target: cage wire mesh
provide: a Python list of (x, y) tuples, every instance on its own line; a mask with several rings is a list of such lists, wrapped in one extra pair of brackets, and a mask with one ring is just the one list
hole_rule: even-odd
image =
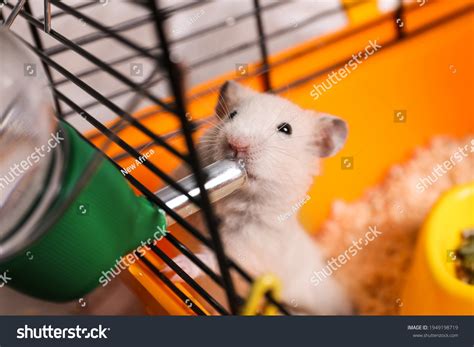
[[(57, 0), (32, 1), (22, 0), (3, 0), (1, 20), (40, 57), (54, 93), (57, 116), (83, 133), (92, 128), (98, 132), (84, 138), (103, 153), (113, 144), (120, 147), (124, 153), (111, 156), (110, 161), (120, 169), (119, 161), (127, 157), (139, 159), (150, 145), (162, 147), (191, 168), (201, 193), (200, 199), (193, 198), (171, 177), (158, 166), (146, 160), (143, 164), (158, 180), (184, 194), (202, 210), (210, 239), (170, 208), (132, 174), (125, 175), (126, 179), (142, 194), (176, 220), (188, 233), (214, 251), (219, 263), (220, 274), (213, 271), (182, 242), (169, 232), (165, 237), (178, 252), (182, 253), (201, 269), (205, 275), (225, 290), (227, 302), (220, 302), (194, 280), (157, 245), (149, 245), (152, 251), (193, 289), (219, 314), (237, 314), (245, 299), (236, 294), (230, 272), (235, 272), (250, 284), (254, 279), (234, 260), (226, 257), (218, 231), (219, 224), (203, 185), (206, 176), (200, 166), (193, 139), (193, 132), (203, 126), (212, 115), (200, 120), (188, 120), (186, 107), (187, 101), (216, 91), (206, 90), (193, 95), (186, 95), (184, 84), (196, 85), (209, 77), (199, 72), (205, 66), (214, 65), (217, 75), (227, 70), (238, 61), (259, 61), (258, 69), (235, 79), (244, 79), (259, 75), (266, 91), (276, 93), (313, 79), (344, 63), (347, 59), (316, 71), (308, 70), (308, 74), (277, 86), (272, 83), (272, 69), (286, 60), (269, 63), (269, 54), (286, 46), (284, 39), (311, 26), (311, 37), (320, 33), (319, 23), (330, 20), (338, 28), (346, 23), (345, 11), (367, 1), (323, 2), (317, 11), (295, 22), (290, 18), (286, 25), (268, 30), (265, 18), (292, 4), (287, 2), (261, 2), (257, 0), (242, 2), (237, 14), (219, 16), (210, 24), (197, 25), (200, 16), (211, 14), (214, 3), (207, 1), (164, 4), (154, 0), (65, 2)], [(179, 123), (180, 130), (162, 134), (155, 133), (143, 123), (151, 115), (146, 113), (135, 116), (135, 112), (149, 105), (158, 105), (163, 112), (174, 114)], [(184, 302), (194, 303), (190, 306), (196, 315), (206, 314), (193, 300), (146, 258), (137, 254), (143, 263), (174, 293)], [(405, 8), (401, 1), (389, 15), (393, 21), (394, 38), (385, 47), (396, 43), (408, 35), (414, 35), (436, 24), (431, 23), (408, 34), (398, 21), (404, 17)], [(180, 63), (183, 54), (194, 56), (193, 51), (209, 43), (197, 41), (205, 37), (215, 40), (222, 49), (199, 56), (185, 64)], [(120, 137), (120, 131), (131, 126), (148, 137), (150, 141), (136, 147)], [(72, 201), (96, 168), (101, 156), (100, 152), (89, 163), (80, 182), (68, 200)], [(226, 29), (237, 25), (250, 34), (231, 42), (225, 42)], [(167, 23), (180, 12), (189, 14), (172, 31), (171, 40), (166, 29)], [(187, 153), (182, 153), (169, 142), (176, 137), (184, 137)], [(267, 293), (266, 298), (284, 314), (289, 314), (288, 309)], [(388, 16), (379, 16), (365, 25), (377, 25)], [(99, 135), (109, 139), (98, 146), (93, 140)], [(22, 30), (29, 30), (30, 37), (18, 34)], [(57, 29), (60, 21), (67, 24), (61, 26), (67, 34)], [(43, 228), (53, 225), (55, 220), (51, 218)], [(66, 204), (56, 214), (56, 219), (66, 208)], [(288, 55), (286, 61), (296, 58)], [(132, 6), (134, 15), (130, 18)], [(116, 16), (109, 16), (112, 10)]]
[[(203, 235), (168, 207), (131, 175), (125, 176), (137, 189), (163, 209), (197, 238), (215, 251), (220, 267), (221, 276), (213, 272), (178, 240), (169, 233), (166, 237), (175, 247), (185, 254), (217, 283), (225, 288), (230, 312), (236, 314), (243, 299), (236, 297), (228, 267), (234, 267), (249, 283), (253, 279), (234, 262), (226, 258), (217, 230), (218, 224), (212, 211), (208, 197), (203, 186), (204, 178), (198, 162), (192, 138), (192, 128), (187, 119), (180, 76), (181, 72), (173, 61), (168, 40), (163, 26), (165, 19), (174, 13), (198, 6), (198, 2), (159, 9), (154, 1), (143, 1), (127, 4), (140, 7), (143, 15), (109, 27), (80, 11), (95, 6), (104, 6), (109, 3), (104, 1), (88, 2), (73, 7), (59, 1), (44, 1), (43, 15), (35, 15), (28, 1), (4, 2), (5, 7), (11, 10), (4, 24), (10, 28), (18, 18), (26, 20), (32, 37), (32, 42), (24, 41), (41, 58), (54, 92), (57, 116), (67, 122), (76, 113), (110, 139), (98, 149), (103, 153), (112, 142), (116, 143), (132, 156), (139, 160), (142, 154), (115, 134), (125, 126), (133, 126), (143, 132), (156, 144), (164, 147), (191, 167), (201, 192), (199, 200), (193, 198), (178, 184), (160, 169), (147, 161), (143, 163), (162, 180), (184, 194), (199, 207), (205, 216), (211, 240), (206, 239)], [(186, 154), (180, 152), (132, 116), (132, 112), (138, 108), (144, 99), (177, 116), (181, 122), (181, 135), (185, 138), (188, 150)], [(220, 314), (230, 313), (189, 276), (162, 251), (155, 245), (148, 246)], [(132, 59), (149, 59), (154, 66), (142, 82), (136, 83), (114, 66)], [(67, 15), (76, 19), (82, 27), (86, 25), (94, 29), (89, 33), (72, 40), (55, 30), (54, 25), (56, 18)], [(114, 78), (127, 87), (110, 95), (103, 95), (96, 87), (84, 82), (84, 78), (101, 72)], [(107, 62), (93, 53), (94, 48), (86, 49), (101, 41), (113, 41), (124, 47), (131, 53)], [(155, 45), (145, 48), (135, 42), (127, 36), (127, 31), (148, 24), (152, 23), (148, 29), (154, 31), (157, 39)], [(73, 74), (74, 64), (63, 59), (61, 64), (52, 58), (71, 51), (96, 66)], [(121, 118), (109, 128), (91, 114), (89, 110), (98, 105), (103, 105)], [(137, 253), (144, 263), (183, 301), (193, 302), (150, 262)], [(98, 154), (92, 159), (84, 173), (83, 178), (69, 198), (70, 203), (97, 167), (101, 156)], [(167, 95), (172, 95), (173, 102), (165, 102), (151, 90), (156, 82), (169, 81)], [(77, 91), (77, 87), (94, 99), (81, 107), (68, 96)], [(134, 63), (131, 73), (142, 77), (143, 63)], [(122, 96), (131, 98), (121, 107), (112, 100)], [(259, 18), (258, 27), (261, 31), (260, 5), (255, 1), (255, 13)], [(198, 314), (205, 314), (198, 305), (194, 304), (189, 306)], [(68, 207), (66, 203), (56, 214), (57, 218)], [(45, 43), (48, 39), (57, 41), (45, 48)], [(273, 301), (283, 312), (287, 311), (269, 296), (269, 300)], [(55, 218), (51, 218), (45, 227), (54, 224)]]

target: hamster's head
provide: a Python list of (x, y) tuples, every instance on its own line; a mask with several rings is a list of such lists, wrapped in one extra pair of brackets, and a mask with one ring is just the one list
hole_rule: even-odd
[(319, 158), (331, 156), (338, 152), (344, 144), (347, 136), (347, 124), (339, 118), (309, 110), (305, 110), (278, 96), (256, 92), (237, 83), (229, 81), (222, 86), (216, 108), (219, 123), (208, 131), (201, 141), (201, 152), (212, 161), (228, 158), (240, 159), (244, 162), (248, 175), (248, 183), (246, 189), (255, 193), (266, 193), (270, 196), (292, 199), (301, 199), (311, 185), (313, 178), (319, 171)]

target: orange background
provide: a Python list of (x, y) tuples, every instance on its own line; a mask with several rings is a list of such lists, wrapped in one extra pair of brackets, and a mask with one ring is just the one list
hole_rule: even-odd
[[(312, 198), (301, 210), (302, 221), (309, 232), (314, 232), (328, 215), (332, 201), (339, 198), (351, 200), (360, 196), (366, 188), (377, 183), (389, 167), (406, 159), (416, 146), (425, 145), (434, 135), (447, 135), (457, 137), (474, 132), (472, 98), (474, 90), (473, 79), (474, 43), (472, 10), (464, 15), (416, 35), (409, 35), (420, 27), (469, 5), (467, 1), (431, 2), (422, 8), (416, 5), (410, 7), (405, 16), (404, 27), (409, 34), (406, 39), (393, 45), (385, 44), (395, 38), (394, 21), (389, 15), (375, 20), (378, 24), (365, 30), (362, 23), (350, 26), (344, 31), (309, 42), (270, 58), (270, 63), (275, 64), (271, 72), (272, 85), (283, 90), (282, 95), (303, 107), (333, 114), (344, 118), (349, 124), (350, 132), (346, 147), (335, 157), (324, 160), (322, 176), (318, 177), (309, 193)], [(340, 66), (336, 66), (321, 75), (290, 89), (285, 89), (289, 83), (337, 62), (346, 63), (354, 52), (363, 51), (370, 39), (382, 45), (382, 49), (364, 61), (348, 76), (323, 94), (315, 101), (310, 95), (313, 85), (325, 80), (331, 71), (337, 71)], [(216, 102), (216, 91), (225, 80), (236, 78), (233, 72), (190, 90), (188, 109), (194, 120), (211, 115)], [(153, 106), (134, 114), (138, 118), (145, 114), (153, 114), (140, 122), (159, 134), (165, 134), (180, 127), (175, 117), (165, 114)], [(168, 173), (179, 164), (179, 160), (161, 148), (152, 146), (156, 153), (149, 160)], [(152, 191), (157, 190), (162, 184), (153, 173), (141, 165), (133, 174)], [(130, 126), (118, 134), (129, 144), (137, 146), (149, 143), (150, 139), (134, 128)], [(261, 90), (262, 80), (258, 77), (248, 77), (241, 82)], [(394, 123), (394, 110), (406, 110), (407, 119), (405, 123)], [(341, 157), (353, 157), (353, 170), (341, 170)], [(122, 149), (113, 144), (107, 153), (112, 156), (123, 153)], [(133, 158), (118, 161), (124, 168), (132, 163)], [(169, 141), (174, 145), (183, 150), (180, 138)], [(99, 137), (93, 141), (99, 146), (104, 139)], [(248, 69), (250, 73), (258, 67), (252, 66)]]

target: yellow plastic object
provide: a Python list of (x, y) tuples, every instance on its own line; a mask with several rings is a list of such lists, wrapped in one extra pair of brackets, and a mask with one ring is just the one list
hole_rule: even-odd
[(407, 284), (402, 299), (401, 313), (407, 315), (474, 315), (474, 286), (457, 279), (455, 272), (454, 254), (461, 242), (461, 232), (466, 229), (474, 227), (474, 182), (467, 185), (459, 186), (451, 190), (440, 199), (431, 212), (423, 227), (417, 247), (414, 262), (407, 280)]
[(380, 13), (377, 3), (377, 0), (367, 0), (360, 4), (353, 6), (352, 5), (359, 2), (358, 0), (342, 0), (343, 5), (345, 6), (347, 15), (350, 23), (355, 24), (370, 20), (379, 15)]
[(262, 309), (262, 303), (265, 303), (266, 301), (265, 297), (266, 293), (270, 293), (274, 299), (280, 301), (281, 297), (281, 283), (279, 279), (275, 276), (271, 274), (267, 274), (258, 278), (254, 283), (252, 288), (248, 299), (242, 311), (242, 315), (256, 315), (260, 313), (263, 315), (278, 315), (279, 311), (275, 305), (271, 304), (266, 304)]

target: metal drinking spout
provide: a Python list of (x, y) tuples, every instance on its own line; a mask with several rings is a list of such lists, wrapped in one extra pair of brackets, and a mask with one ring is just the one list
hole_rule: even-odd
[[(245, 183), (247, 179), (247, 174), (243, 162), (225, 159), (214, 163), (204, 168), (204, 172), (207, 179), (204, 185), (206, 191), (209, 196), (211, 203), (217, 202), (242, 187)], [(173, 210), (182, 217), (185, 218), (199, 211), (199, 207), (195, 204), (184, 194), (169, 186), (160, 190), (156, 193), (157, 197), (163, 201), (169, 208)], [(192, 198), (198, 198), (201, 193), (196, 183), (194, 175), (190, 175), (177, 182), (189, 193)], [(176, 223), (174, 219), (167, 215), (167, 226)]]

